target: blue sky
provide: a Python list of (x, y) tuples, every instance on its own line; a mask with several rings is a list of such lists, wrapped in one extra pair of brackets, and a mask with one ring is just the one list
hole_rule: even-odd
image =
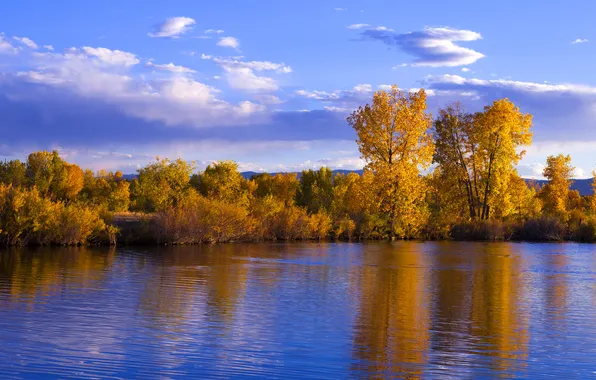
[(230, 159), (238, 161), (242, 170), (297, 170), (324, 165), (348, 169), (361, 168), (354, 134), (344, 119), (350, 111), (371, 99), (373, 91), (395, 84), (404, 89), (427, 88), (430, 112), (451, 101), (461, 100), (471, 112), (500, 97), (508, 97), (524, 111), (534, 114), (534, 142), (518, 169), (523, 176), (539, 176), (547, 154), (571, 153), (579, 177), (588, 177), (596, 162), (596, 80), (591, 62), (596, 58), (593, 19), (596, 3), (590, 1), (542, 2), (503, 1), (496, 3), (472, 1), (193, 1), (6, 1), (0, 13), (0, 155), (8, 159), (41, 149), (59, 149), (66, 158), (85, 167), (133, 172), (156, 156), (196, 160), (201, 168), (213, 160)]

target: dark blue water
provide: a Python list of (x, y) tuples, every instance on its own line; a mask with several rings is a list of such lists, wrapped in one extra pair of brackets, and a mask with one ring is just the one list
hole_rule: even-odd
[(596, 246), (573, 244), (400, 243), (330, 244), (266, 244), (138, 249), (49, 249), (0, 252), (0, 378), (309, 378), (328, 379), (363, 378), (596, 378)]

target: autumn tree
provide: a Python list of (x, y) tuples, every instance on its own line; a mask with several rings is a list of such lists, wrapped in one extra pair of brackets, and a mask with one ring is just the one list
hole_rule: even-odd
[(193, 177), (192, 182), (202, 195), (208, 198), (223, 201), (230, 203), (238, 203), (247, 205), (249, 193), (248, 185), (250, 186), (238, 170), (238, 163), (231, 161), (219, 161), (211, 164), (201, 173)]
[(388, 226), (392, 236), (412, 237), (416, 234), (424, 222), (425, 216), (424, 204), (425, 188), (424, 180), (420, 177), (420, 171), (430, 166), (434, 150), (434, 144), (429, 131), (432, 125), (432, 116), (426, 112), (426, 93), (422, 90), (412, 93), (405, 93), (394, 86), (390, 92), (379, 91), (374, 94), (371, 104), (361, 107), (350, 115), (347, 120), (357, 133), (358, 138), (357, 142), (359, 150), (366, 163), (365, 170), (373, 172), (375, 177), (374, 190), (379, 198), (382, 210), (389, 215)]
[(0, 183), (3, 183), (7, 185), (11, 185), (15, 187), (24, 186), (25, 184), (25, 178), (26, 168), (25, 164), (18, 160), (12, 160), (8, 161), (0, 162)]
[(333, 173), (331, 169), (327, 167), (322, 167), (316, 171), (310, 169), (302, 171), (296, 195), (296, 204), (302, 207), (306, 207), (309, 213), (316, 213), (322, 210), (327, 210), (330, 208), (331, 204), (333, 188)]
[(596, 214), (596, 170), (592, 170), (592, 177), (593, 175), (591, 186), (592, 190), (592, 194), (590, 198), (590, 204), (589, 202), (590, 210), (593, 214)]
[(436, 147), (434, 162), (440, 165), (442, 173), (446, 176), (457, 179), (462, 191), (460, 196), (466, 199), (470, 218), (487, 220), (495, 210), (496, 217), (505, 217), (511, 210), (507, 190), (516, 166), (525, 153), (520, 147), (531, 144), (532, 136), (531, 132), (532, 118), (530, 114), (523, 114), (509, 99), (502, 99), (493, 102), (491, 106), (486, 106), (483, 111), (472, 114), (468, 113), (457, 103), (439, 111), (439, 116), (435, 122), (433, 131)]
[(266, 173), (259, 173), (250, 179), (255, 182), (257, 187), (255, 193), (258, 197), (263, 198), (267, 196), (271, 196), (283, 202), (287, 206), (293, 204), (296, 193), (299, 186), (299, 182), (295, 173), (278, 173), (274, 175)]
[(172, 162), (168, 158), (161, 159), (158, 157), (156, 161), (146, 166), (138, 171), (138, 178), (134, 187), (136, 207), (139, 209), (152, 212), (157, 210), (176, 205), (184, 196), (189, 187), (190, 177), (195, 168), (194, 162), (189, 163), (180, 158)]
[(122, 173), (118, 171), (114, 173), (101, 170), (95, 174), (90, 170), (86, 170), (84, 174), (84, 185), (81, 194), (81, 198), (93, 204), (104, 207), (110, 211), (123, 212), (128, 211), (130, 203), (130, 183), (123, 179)]
[(524, 222), (529, 219), (537, 217), (539, 214), (542, 206), (540, 201), (537, 196), (536, 191), (533, 187), (528, 185), (524, 179), (520, 177), (517, 173), (513, 172), (509, 181), (508, 192), (508, 198), (510, 205), (510, 210), (507, 216), (510, 219), (519, 222)]
[(560, 154), (556, 156), (548, 156), (546, 166), (543, 171), (543, 175), (549, 181), (542, 189), (540, 196), (543, 202), (544, 212), (547, 214), (558, 217), (565, 221), (568, 219), (568, 212), (567, 204), (569, 196), (569, 189), (572, 182), (573, 172), (575, 168), (571, 165), (571, 156)]

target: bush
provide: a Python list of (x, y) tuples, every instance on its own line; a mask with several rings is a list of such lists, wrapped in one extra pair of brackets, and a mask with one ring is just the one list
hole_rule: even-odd
[(207, 199), (192, 190), (186, 197), (182, 199), (177, 207), (171, 207), (157, 213), (154, 219), (154, 226), (159, 242), (179, 244), (214, 243), (249, 240), (252, 234), (254, 224), (247, 211), (242, 207), (220, 201)]
[(552, 217), (544, 216), (538, 219), (531, 219), (527, 221), (516, 231), (515, 235), (516, 239), (531, 241), (561, 241), (567, 238), (567, 228), (561, 221)]
[(512, 232), (510, 228), (502, 222), (498, 220), (480, 220), (453, 226), (450, 233), (453, 239), (458, 240), (490, 241), (503, 240), (507, 240), (512, 237)]
[(41, 197), (37, 189), (15, 188), (11, 186), (0, 185), (0, 241), (6, 245), (75, 245), (110, 240), (110, 234), (116, 233), (114, 229), (108, 229), (101, 215), (102, 210), (75, 203), (66, 205), (62, 202), (54, 202), (47, 198)]

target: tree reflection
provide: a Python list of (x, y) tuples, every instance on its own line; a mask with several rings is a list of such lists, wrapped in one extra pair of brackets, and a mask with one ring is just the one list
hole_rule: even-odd
[(493, 370), (504, 372), (520, 370), (514, 366), (522, 365), (527, 356), (529, 338), (528, 331), (528, 318), (522, 309), (522, 302), (524, 287), (521, 278), (521, 271), (522, 265), (520, 256), (513, 252), (511, 244), (491, 243), (489, 244), (478, 244), (474, 262), (471, 295), (471, 312), (470, 316), (471, 326), (471, 334), (475, 343), (473, 348), (483, 355), (491, 358), (489, 364)]
[(114, 248), (96, 250), (84, 247), (67, 247), (58, 249), (42, 248), (36, 250), (26, 249), (10, 249), (0, 254), (0, 293), (6, 294), (9, 298), (9, 302), (24, 302), (33, 307), (38, 299), (57, 295), (67, 289), (91, 289), (100, 281), (104, 280), (108, 269), (112, 266), (115, 252)]
[(376, 250), (368, 249), (360, 280), (361, 298), (355, 329), (354, 350), (356, 371), (363, 371), (369, 375), (381, 375), (398, 374), (415, 377), (421, 375), (423, 367), (427, 360), (430, 332), (428, 280), (428, 270), (425, 256), (421, 250), (422, 245), (418, 243), (402, 243), (393, 245), (378, 245)]

